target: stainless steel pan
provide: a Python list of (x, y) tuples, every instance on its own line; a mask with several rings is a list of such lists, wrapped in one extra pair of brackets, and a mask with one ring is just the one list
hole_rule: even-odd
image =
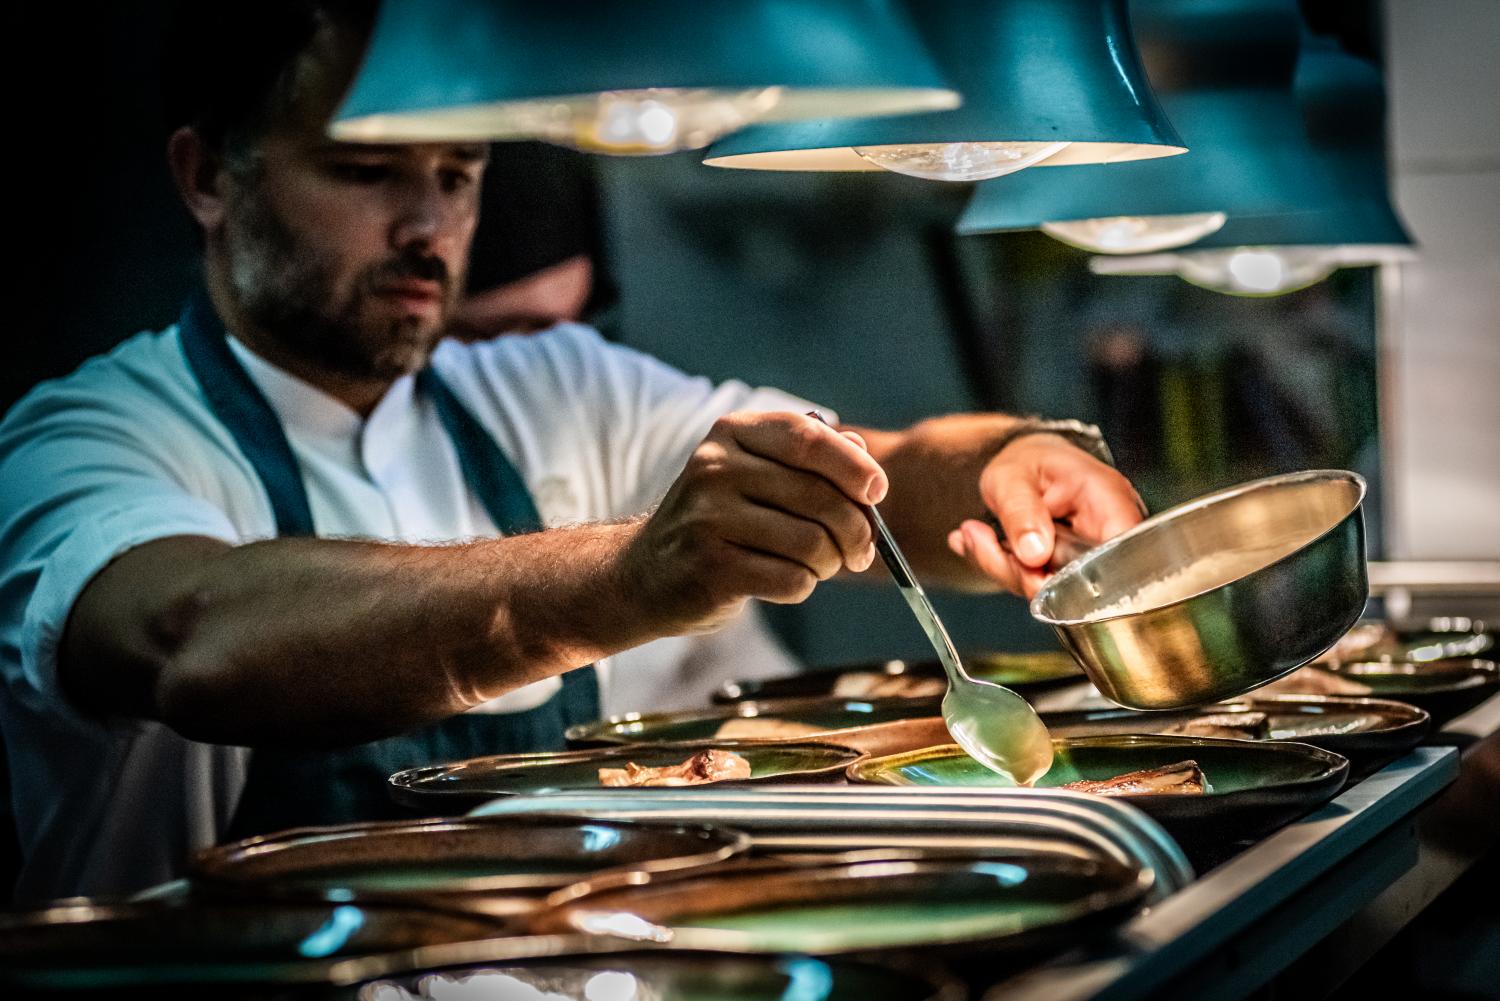
[(1356, 473), (1324, 470), (1276, 476), (1225, 489), (1160, 513), (1068, 564), (1047, 581), (1031, 603), (1032, 616), (1049, 623), (1104, 696), (1127, 708), (1146, 710), (1181, 708), (1236, 697), (1286, 674), (1328, 650), (1360, 617), (1369, 595), (1361, 504), (1366, 484)]

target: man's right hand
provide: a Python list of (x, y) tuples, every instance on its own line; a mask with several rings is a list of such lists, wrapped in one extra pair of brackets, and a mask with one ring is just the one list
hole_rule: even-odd
[(860, 573), (875, 559), (872, 529), (863, 505), (880, 502), (889, 487), (886, 476), (855, 432), (840, 432), (812, 417), (794, 413), (733, 413), (718, 419), (654, 513), (644, 521), (621, 557), (628, 583), (643, 600), (645, 614), (671, 633), (709, 631), (735, 615), (752, 596), (781, 604), (806, 600), (817, 583), (845, 569)]

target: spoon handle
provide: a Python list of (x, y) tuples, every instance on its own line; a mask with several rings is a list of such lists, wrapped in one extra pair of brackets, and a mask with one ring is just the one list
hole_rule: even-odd
[[(875, 547), (935, 650), (940, 661), (949, 675), (951, 683), (956, 684), (961, 680), (970, 680), (963, 668), (956, 648), (891, 532), (875, 505), (867, 505), (867, 510), (875, 530)], [(807, 414), (825, 424), (829, 422), (815, 409)]]

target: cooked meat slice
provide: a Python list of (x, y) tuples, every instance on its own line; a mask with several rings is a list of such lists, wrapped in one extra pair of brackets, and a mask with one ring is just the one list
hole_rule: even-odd
[(1164, 728), (1161, 733), (1175, 735), (1240, 739), (1267, 739), (1270, 734), (1267, 714), (1251, 711), (1206, 715)]
[(601, 768), (597, 772), (601, 785), (610, 787), (685, 786), (751, 778), (751, 769), (748, 760), (734, 752), (717, 749), (706, 749), (695, 752), (680, 764), (652, 767), (628, 761), (623, 769)]
[(803, 737), (827, 732), (827, 728), (798, 722), (762, 717), (737, 717), (722, 724), (716, 732), (715, 737), (725, 739), (777, 739)]
[(1377, 647), (1391, 643), (1393, 636), (1390, 629), (1383, 624), (1367, 623), (1353, 627), (1328, 651), (1318, 659), (1337, 664), (1339, 663), (1373, 657)]
[(920, 698), (942, 695), (946, 690), (946, 681), (941, 678), (924, 677), (907, 675), (888, 675), (873, 673), (852, 673), (841, 675), (836, 682), (831, 693), (837, 698), (876, 698), (887, 697)]
[(1317, 667), (1310, 666), (1294, 672), (1258, 690), (1257, 694), (1268, 695), (1343, 695), (1362, 696), (1371, 694), (1372, 688), (1368, 685)]
[(1106, 780), (1082, 780), (1064, 785), (1059, 788), (1105, 795), (1126, 795), (1147, 794), (1170, 795), (1199, 795), (1212, 791), (1197, 761), (1187, 760), (1162, 767), (1126, 773)]

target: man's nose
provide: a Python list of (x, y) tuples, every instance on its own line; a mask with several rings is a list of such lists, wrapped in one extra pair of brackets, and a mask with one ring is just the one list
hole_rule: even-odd
[(393, 225), (392, 240), (395, 246), (402, 247), (414, 244), (426, 245), (437, 251), (458, 240), (465, 230), (470, 209), (467, 203), (444, 190), (438, 178), (414, 178), (403, 186), (400, 205)]

